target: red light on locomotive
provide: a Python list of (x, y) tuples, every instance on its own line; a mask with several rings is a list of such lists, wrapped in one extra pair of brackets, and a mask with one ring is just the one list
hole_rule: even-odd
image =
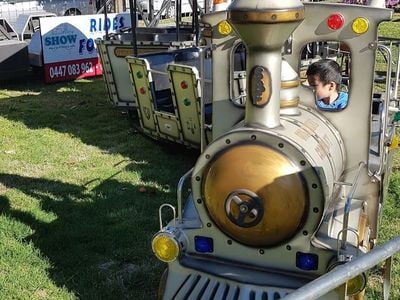
[(180, 84), (181, 88), (183, 89), (187, 89), (188, 87), (188, 83), (186, 81), (182, 81)]
[(337, 30), (343, 27), (345, 20), (342, 14), (336, 13), (334, 14), (332, 14), (328, 17), (327, 22), (328, 27), (333, 30)]
[(140, 90), (139, 90), (142, 95), (143, 95), (147, 92), (146, 91), (144, 87), (141, 87)]

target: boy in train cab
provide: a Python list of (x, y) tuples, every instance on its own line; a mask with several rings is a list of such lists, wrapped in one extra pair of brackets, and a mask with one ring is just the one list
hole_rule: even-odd
[(347, 106), (348, 98), (348, 93), (340, 91), (341, 82), (342, 78), (340, 72), (340, 66), (336, 61), (329, 59), (323, 59), (311, 64), (308, 68), (306, 74), (309, 85), (314, 89), (317, 99), (318, 108), (330, 110), (341, 110)]

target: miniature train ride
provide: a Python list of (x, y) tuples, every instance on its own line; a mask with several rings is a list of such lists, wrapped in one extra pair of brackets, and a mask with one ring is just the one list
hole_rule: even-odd
[[(393, 11), (378, 4), (368, 6), (326, 3), (305, 3), (293, 0), (235, 0), (226, 9), (203, 15), (202, 21), (206, 26), (198, 45), (179, 49), (124, 57), (130, 80), (131, 99), (121, 105), (136, 109), (144, 133), (201, 149), (196, 165), (179, 180), (177, 205), (163, 204), (159, 209), (160, 229), (152, 238), (152, 249), (157, 258), (167, 263), (167, 268), (160, 281), (159, 299), (362, 299), (368, 281), (367, 270), (385, 260), (384, 300), (389, 298), (390, 270), (393, 254), (400, 250), (400, 238), (377, 248), (379, 221), (384, 206), (394, 150), (399, 146), (395, 128), (400, 118), (397, 93), (399, 77), (399, 41), (378, 39), (378, 24), (391, 20)], [(306, 82), (304, 72), (310, 63), (325, 57), (338, 60), (343, 72), (343, 85), (348, 93), (348, 104), (340, 110), (321, 109), (311, 88)], [(173, 218), (165, 224), (166, 210), (172, 210)], [(191, 185), (187, 196), (183, 191), (185, 184)], [(385, 57), (387, 64), (378, 63), (378, 57)], [(377, 80), (377, 72), (386, 76)]]

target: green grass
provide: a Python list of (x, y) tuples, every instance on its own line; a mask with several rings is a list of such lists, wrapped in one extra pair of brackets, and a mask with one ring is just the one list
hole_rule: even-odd
[(14, 87), (10, 84), (0, 92), (0, 299), (153, 299), (163, 266), (152, 256), (150, 243), (152, 235), (158, 230), (158, 206), (165, 202), (176, 203), (176, 185), (181, 175), (191, 167), (195, 159), (195, 154), (172, 146), (161, 146), (133, 131), (124, 114), (109, 105), (102, 78), (53, 85), (44, 85), (37, 82), (26, 82)]
[[(181, 148), (158, 144), (136, 133), (129, 125), (126, 116), (109, 105), (102, 78), (47, 85), (36, 82), (27, 82), (0, 90), (0, 299), (154, 299), (160, 276), (164, 266), (153, 257), (150, 248), (151, 237), (158, 229), (158, 207), (163, 202), (175, 203), (176, 185), (180, 176), (190, 168), (195, 160), (196, 155)], [(380, 243), (399, 234), (400, 161), (397, 157), (380, 234)], [(381, 299), (380, 277), (373, 274), (368, 299)], [(398, 256), (395, 257), (393, 299), (400, 299)]]

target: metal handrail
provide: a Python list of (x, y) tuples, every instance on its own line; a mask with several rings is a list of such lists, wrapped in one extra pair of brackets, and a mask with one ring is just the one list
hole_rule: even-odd
[(398, 38), (384, 37), (378, 37), (378, 43), (382, 45), (386, 45), (390, 47), (391, 50), (393, 46), (394, 47), (397, 47), (397, 59), (396, 66), (395, 81), (393, 91), (394, 91), (392, 99), (397, 99), (399, 83), (400, 71), (400, 39)]
[(161, 5), (160, 9), (148, 25), (148, 27), (153, 27), (157, 26), (158, 22), (159, 22), (163, 12), (167, 10), (165, 9), (171, 4), (171, 0), (164, 0)]
[[(352, 228), (344, 228), (338, 232), (337, 237), (337, 250), (336, 248), (337, 254), (337, 260), (341, 260), (340, 249), (341, 248), (339, 244), (340, 235), (342, 234), (342, 235), (346, 232), (350, 231), (351, 232), (356, 236), (357, 240), (357, 246), (358, 244), (356, 256), (358, 257), (360, 253), (360, 247), (359, 249), (360, 241), (360, 237), (357, 230), (356, 230)], [(342, 243), (342, 249), (344, 248)]]
[(166, 204), (162, 204), (159, 208), (159, 218), (160, 230), (163, 230), (164, 228), (163, 222), (162, 213), (163, 208), (167, 207), (171, 209), (173, 213), (173, 226), (176, 227), (176, 211), (174, 206), (168, 203), (164, 203)]
[(200, 114), (201, 138), (200, 151), (202, 152), (204, 151), (205, 143), (205, 134), (206, 134), (204, 130), (205, 126), (205, 104), (204, 100), (205, 90), (205, 82), (206, 84), (205, 75), (205, 54), (206, 56), (208, 50), (211, 49), (211, 45), (209, 45), (199, 49), (200, 55), (200, 74), (201, 90), (200, 105), (200, 109), (201, 113)]
[(388, 124), (388, 116), (390, 100), (391, 80), (392, 67), (390, 62), (392, 61), (392, 56), (390, 48), (386, 46), (382, 45), (378, 45), (378, 49), (379, 48), (387, 53), (387, 58), (389, 63), (387, 64), (386, 81), (386, 91), (384, 99), (384, 108), (382, 112), (381, 125), (382, 126), (381, 131), (379, 143), (379, 149), (380, 161), (379, 168), (377, 171), (369, 175), (379, 177), (383, 173), (385, 162), (386, 155), (385, 154), (385, 147), (386, 135)]
[(187, 179), (192, 174), (193, 168), (190, 169), (190, 170), (183, 175), (180, 179), (178, 183), (177, 190), (177, 199), (178, 217), (178, 223), (181, 223), (182, 221), (182, 193), (184, 184)]
[[(343, 229), (346, 230), (348, 227), (349, 217), (351, 205), (352, 200), (355, 192), (358, 186), (360, 176), (362, 168), (366, 166), (366, 162), (360, 162), (358, 169), (352, 184), (351, 189), (346, 198), (345, 207), (344, 206), (343, 225)], [(347, 241), (347, 231), (343, 231), (342, 238), (341, 248), (344, 249)]]
[(396, 253), (400, 251), (400, 237), (397, 237), (386, 243), (373, 249), (373, 250), (345, 264), (341, 265), (334, 269), (291, 293), (282, 299), (285, 300), (310, 300), (317, 299), (325, 295), (334, 289), (344, 284), (351, 279), (364, 272), (372, 268), (382, 261), (392, 256)]
[(400, 69), (400, 46), (397, 42), (397, 62), (395, 78), (394, 89), (393, 99), (397, 100), (398, 90), (399, 85)]
[(168, 76), (168, 72), (162, 71), (157, 70), (153, 69), (150, 68), (148, 71), (154, 74), (164, 75)]

